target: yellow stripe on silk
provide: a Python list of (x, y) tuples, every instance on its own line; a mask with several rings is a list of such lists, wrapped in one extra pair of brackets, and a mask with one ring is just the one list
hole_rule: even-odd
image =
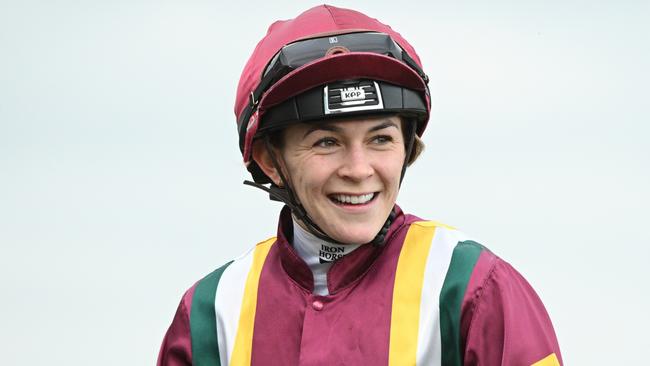
[(531, 365), (532, 366), (560, 366), (560, 365), (559, 361), (555, 353), (553, 353), (541, 360)]
[[(439, 222), (431, 220), (426, 222), (431, 224), (434, 226), (439, 227), (443, 227), (452, 230), (458, 230), (458, 229), (452, 226)], [(424, 223), (423, 221), (422, 223)]]
[(251, 360), (252, 342), (257, 301), (259, 279), (266, 258), (271, 247), (275, 242), (277, 238), (272, 238), (260, 243), (256, 246), (253, 254), (253, 260), (247, 278), (241, 308), (238, 327), (230, 363), (230, 366), (250, 366)]
[(427, 258), (437, 224), (433, 222), (414, 222), (410, 227), (401, 250), (397, 265), (393, 294), (390, 332), (389, 355), (389, 366), (408, 365), (416, 365), (416, 358), (422, 286)]

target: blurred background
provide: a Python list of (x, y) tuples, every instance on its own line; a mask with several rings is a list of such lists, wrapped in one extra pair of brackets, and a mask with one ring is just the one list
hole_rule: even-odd
[[(319, 2), (261, 1), (230, 2), (204, 1), (0, 0), (0, 348), (4, 365), (146, 365), (155, 363), (159, 345), (182, 295), (196, 280), (275, 232), (279, 203), (270, 202), (263, 192), (241, 184), (247, 177), (238, 148), (233, 108), (238, 77), (250, 53), (274, 20), (291, 18)], [(430, 77), (434, 109), (425, 138), (426, 152), (408, 172), (398, 202), (407, 211), (456, 226), (475, 237), (520, 270), (539, 292), (554, 322), (566, 365), (640, 365), (648, 361), (641, 354), (648, 346), (650, 233), (647, 229), (650, 179), (649, 163), (650, 3), (646, 1), (446, 1), (412, 2), (382, 1), (331, 1), (332, 5), (354, 8), (391, 25), (415, 46)]]

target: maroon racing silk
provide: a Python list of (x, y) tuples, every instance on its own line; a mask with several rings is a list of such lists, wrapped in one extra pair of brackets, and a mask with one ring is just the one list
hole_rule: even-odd
[[(314, 295), (312, 274), (309, 268), (293, 249), (289, 239), (293, 237), (291, 212), (285, 207), (280, 216), (277, 239), (265, 242), (267, 250), (258, 272), (245, 270), (245, 256), (222, 267), (200, 281), (185, 293), (161, 347), (158, 366), (247, 364), (268, 366), (279, 365), (400, 365), (404, 364), (457, 366), (466, 365), (520, 365), (553, 366), (562, 364), (561, 354), (550, 319), (540, 299), (526, 280), (507, 263), (474, 241), (456, 241), (456, 231), (439, 228), (432, 243), (412, 242), (413, 228), (423, 221), (415, 216), (405, 214), (396, 206), (397, 215), (388, 232), (385, 246), (365, 245), (336, 261), (327, 273), (329, 296)], [(434, 319), (429, 323), (422, 320), (414, 329), (413, 342), (402, 342), (409, 336), (396, 321), (403, 311), (398, 305), (406, 287), (398, 287), (397, 273), (409, 275), (411, 267), (404, 252), (431, 244), (428, 259), (442, 261), (446, 270), (439, 279), (444, 285), (440, 291), (439, 306), (419, 308), (420, 319)], [(238, 291), (238, 283), (256, 284), (253, 311), (245, 312), (247, 298), (241, 299), (241, 293), (251, 296), (250, 292)], [(439, 245), (449, 245), (449, 259), (438, 252)], [(238, 333), (253, 332), (244, 347)], [(395, 345), (400, 342), (412, 347), (412, 352)], [(251, 316), (252, 326), (242, 331), (247, 322), (246, 316)], [(436, 277), (434, 272), (425, 272), (430, 277)], [(432, 290), (423, 286), (422, 293)]]
[(488, 251), (483, 251), (480, 256), (472, 275), (465, 294), (462, 309), (462, 333), (465, 346), (464, 361), (466, 365), (497, 365), (512, 366), (521, 365), (524, 359), (527, 365), (544, 358), (553, 352), (561, 364), (561, 355), (551, 321), (538, 296), (530, 285), (512, 266)]

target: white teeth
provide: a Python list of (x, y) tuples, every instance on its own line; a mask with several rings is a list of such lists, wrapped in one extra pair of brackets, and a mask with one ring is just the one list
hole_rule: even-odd
[(335, 195), (334, 198), (338, 201), (343, 203), (358, 204), (362, 204), (366, 203), (371, 200), (374, 196), (374, 193), (370, 193), (368, 194), (355, 196), (347, 195), (341, 195), (343, 194)]

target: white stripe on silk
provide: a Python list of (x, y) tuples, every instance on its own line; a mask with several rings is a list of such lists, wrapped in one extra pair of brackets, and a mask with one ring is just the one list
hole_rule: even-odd
[(231, 358), (237, 334), (237, 329), (239, 322), (241, 307), (247, 279), (254, 255), (255, 246), (247, 252), (232, 262), (224, 271), (218, 285), (215, 298), (215, 306), (217, 329), (218, 342), (220, 355), (221, 365), (228, 366)]
[(436, 230), (432, 242), (425, 267), (420, 308), (420, 317), (418, 331), (418, 343), (416, 357), (417, 366), (441, 366), (441, 339), (439, 309), (439, 297), (450, 263), (453, 251), (459, 241), (468, 240), (465, 234), (452, 228), (436, 223)]

